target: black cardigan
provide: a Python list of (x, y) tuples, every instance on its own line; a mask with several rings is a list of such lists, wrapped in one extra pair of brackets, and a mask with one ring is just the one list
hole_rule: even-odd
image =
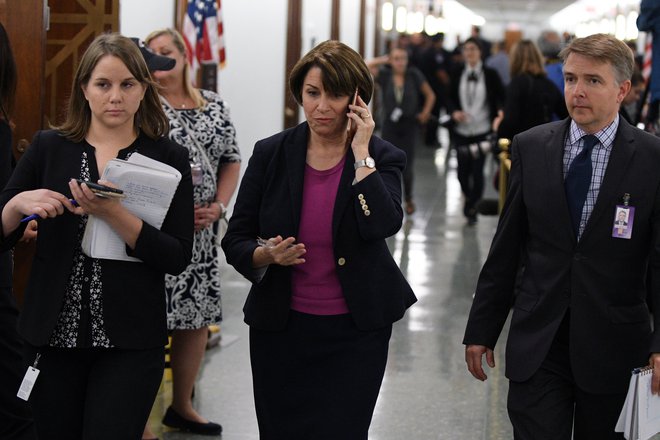
[[(132, 254), (143, 262), (131, 262), (112, 260), (100, 260), (102, 272), (104, 324), (111, 343), (118, 347), (133, 349), (157, 347), (165, 344), (167, 339), (164, 281), (165, 273), (178, 274), (186, 268), (192, 256), (193, 230), (193, 201), (191, 176), (187, 150), (166, 138), (155, 140), (141, 134), (136, 143), (139, 153), (175, 167), (182, 173), (182, 179), (173, 198), (169, 211), (160, 230), (144, 222)], [(32, 346), (42, 346), (47, 344), (56, 324), (62, 305), (72, 266), (80, 218), (65, 210), (64, 215), (40, 221), (36, 250), (19, 323), (19, 332)], [(86, 142), (76, 143), (64, 138), (57, 132), (50, 130), (38, 132), (29, 148), (18, 164), (6, 188), (0, 195), (0, 213), (11, 198), (22, 191), (45, 188), (70, 196), (68, 181), (80, 174), (80, 162), (83, 149), (94, 150)], [(22, 235), (25, 224), (5, 238), (0, 222), (0, 250), (11, 248)], [(119, 152), (119, 157), (124, 157), (128, 149)], [(90, 167), (93, 181), (97, 172)]]

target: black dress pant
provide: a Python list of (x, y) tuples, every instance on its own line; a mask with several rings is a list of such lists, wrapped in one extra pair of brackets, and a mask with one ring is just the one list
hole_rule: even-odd
[(31, 412), (27, 403), (20, 399), (16, 395), (26, 370), (23, 366), (22, 353), (23, 346), (22, 341), (17, 332), (17, 321), (18, 311), (12, 293), (12, 264), (10, 252), (0, 253), (0, 440), (36, 440), (36, 433), (33, 425)]
[(468, 217), (472, 217), (476, 215), (476, 203), (482, 198), (484, 191), (484, 166), (486, 155), (478, 146), (469, 147), (472, 145), (477, 144), (487, 138), (488, 134), (471, 137), (465, 137), (455, 133), (452, 136), (452, 142), (456, 149), (457, 155), (457, 175), (462, 192), (465, 198), (464, 209), (464, 215)]
[[(508, 399), (508, 413), (514, 429), (514, 440), (624, 440), (623, 434), (614, 432), (616, 423), (626, 397), (626, 393), (616, 394), (591, 394), (579, 388), (574, 381), (570, 363), (566, 332), (564, 337), (556, 338), (547, 357), (537, 372), (526, 382), (516, 382), (510, 381)], [(566, 317), (562, 326), (566, 330)]]
[(250, 349), (255, 402), (261, 440), (368, 440), (368, 431), (384, 374), (392, 325), (373, 331), (359, 331), (349, 315), (323, 316), (310, 315), (292, 311), (285, 331), (271, 332), (250, 328)]
[(140, 439), (162, 379), (164, 364), (164, 347), (140, 350), (130, 350), (114, 348), (61, 348), (43, 347), (39, 348), (28, 346), (25, 350), (27, 364), (33, 364), (37, 353), (41, 354), (37, 367), (40, 371), (29, 399), (33, 412), (39, 439), (136, 440)]
[(403, 180), (404, 200), (408, 201), (412, 201), (413, 197), (414, 173), (414, 169), (415, 149), (419, 139), (420, 127), (416, 120), (407, 120), (396, 123), (389, 121), (384, 122), (382, 129), (381, 137), (406, 153), (406, 165), (402, 176)]

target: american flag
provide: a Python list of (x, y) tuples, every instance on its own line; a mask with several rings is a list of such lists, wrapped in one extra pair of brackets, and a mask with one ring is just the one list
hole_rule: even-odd
[(191, 75), (194, 83), (197, 76), (197, 72), (201, 62), (214, 62), (223, 67), (225, 63), (226, 57), (223, 33), (223, 24), (221, 16), (221, 0), (188, 0), (187, 12), (183, 21), (183, 35), (187, 48), (188, 58), (191, 68)]
[(652, 39), (652, 32), (647, 33), (644, 49), (643, 59), (642, 74), (646, 83), (648, 83), (650, 79), (652, 68), (652, 48), (653, 44)]

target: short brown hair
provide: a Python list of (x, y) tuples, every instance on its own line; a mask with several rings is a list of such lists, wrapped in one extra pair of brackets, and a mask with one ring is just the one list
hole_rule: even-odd
[(535, 76), (546, 76), (543, 57), (538, 47), (531, 40), (521, 40), (514, 45), (511, 51), (510, 60), (510, 72), (512, 76), (523, 74), (529, 74)]
[(138, 47), (132, 40), (117, 33), (105, 33), (96, 37), (89, 46), (83, 55), (75, 73), (68, 105), (66, 118), (62, 125), (52, 127), (74, 142), (81, 142), (87, 134), (91, 123), (91, 110), (82, 89), (90, 80), (92, 72), (100, 60), (108, 54), (121, 60), (137, 81), (146, 86), (145, 95), (134, 118), (134, 128), (140, 128), (149, 138), (156, 139), (167, 134), (169, 129), (169, 121), (161, 106), (156, 87), (156, 83), (152, 80), (145, 61)]
[(566, 47), (560, 52), (559, 56), (565, 65), (568, 56), (572, 53), (574, 53), (597, 60), (612, 65), (617, 82), (621, 83), (631, 79), (635, 64), (633, 54), (629, 47), (622, 41), (613, 36), (601, 33), (575, 39)]
[(369, 70), (362, 57), (350, 47), (338, 41), (329, 40), (319, 44), (299, 60), (293, 68), (289, 77), (289, 85), (291, 93), (298, 104), (302, 105), (302, 91), (304, 80), (309, 70), (313, 67), (319, 67), (322, 72), (322, 82), (325, 90), (335, 96), (352, 96), (357, 88), (359, 95), (365, 103), (369, 104), (373, 91), (373, 79)]

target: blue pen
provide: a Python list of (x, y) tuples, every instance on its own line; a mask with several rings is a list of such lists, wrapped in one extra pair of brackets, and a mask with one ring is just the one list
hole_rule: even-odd
[[(38, 219), (41, 217), (37, 214), (32, 214), (32, 215), (25, 217), (20, 221), (22, 223), (29, 222), (29, 221)], [(79, 205), (77, 204), (76, 200), (72, 199), (69, 199), (69, 201), (73, 206), (78, 207)]]

